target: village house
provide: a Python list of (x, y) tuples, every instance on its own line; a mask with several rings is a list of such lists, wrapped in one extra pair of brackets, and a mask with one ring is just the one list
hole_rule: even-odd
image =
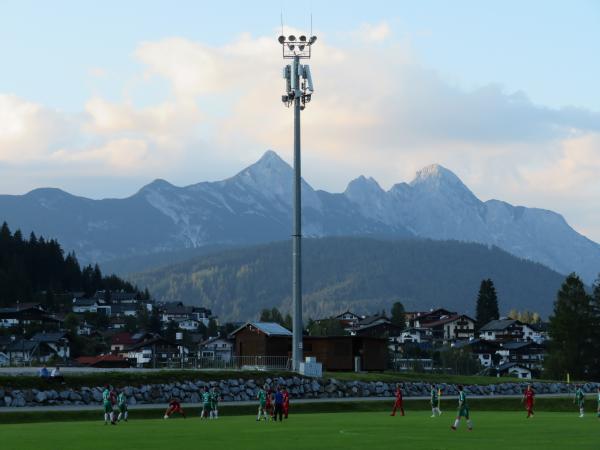
[(479, 331), (479, 338), (492, 341), (527, 341), (540, 340), (541, 334), (535, 331), (531, 326), (514, 319), (498, 319), (485, 324)]

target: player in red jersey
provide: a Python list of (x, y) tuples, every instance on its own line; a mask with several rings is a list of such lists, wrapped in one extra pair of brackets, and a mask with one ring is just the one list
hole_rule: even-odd
[(531, 384), (528, 384), (525, 391), (523, 396), (523, 400), (526, 406), (527, 414), (527, 418), (529, 418), (534, 415), (533, 406), (534, 408), (534, 403), (535, 393), (532, 388)]
[(172, 414), (177, 413), (181, 414), (185, 419), (186, 417), (185, 412), (184, 412), (178, 399), (174, 398), (173, 397), (170, 401), (164, 416), (164, 419), (168, 419)]
[(271, 421), (275, 420), (274, 419), (274, 411), (272, 398), (273, 396), (273, 392), (271, 388), (266, 385), (265, 384), (266, 398), (266, 404), (265, 408), (268, 415)]
[(285, 385), (282, 389), (283, 401), (283, 414), (285, 419), (289, 418), (288, 417), (289, 411), (289, 393)]
[(397, 409), (400, 409), (401, 415), (402, 416), (406, 415), (405, 414), (403, 407), (402, 387), (400, 383), (399, 382), (396, 386), (396, 390), (395, 395), (396, 397), (392, 412), (390, 415), (395, 417)]

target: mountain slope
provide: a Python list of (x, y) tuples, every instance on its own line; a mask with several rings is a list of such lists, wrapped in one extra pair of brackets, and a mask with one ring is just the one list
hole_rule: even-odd
[[(410, 310), (425, 310), (433, 307), (442, 306), (474, 315), (475, 301), (481, 280), (490, 277), (494, 280), (499, 294), (501, 310), (507, 312), (512, 308), (536, 310), (545, 315), (550, 312), (557, 291), (564, 279), (561, 275), (539, 264), (519, 259), (497, 248), (451, 241), (438, 241), (414, 239), (397, 241), (362, 238), (324, 238), (304, 240), (303, 284), (305, 316), (316, 317), (339, 313), (348, 308), (361, 312), (373, 312), (389, 308), (394, 301), (400, 299)], [(255, 318), (261, 309), (276, 306), (289, 311), (291, 302), (291, 258), (289, 241), (240, 249), (230, 250), (132, 276), (132, 280), (140, 286), (147, 286), (157, 299), (177, 301), (210, 307), (223, 320), (243, 320)]]
[[(157, 179), (126, 199), (92, 200), (74, 196), (56, 189), (39, 189), (22, 196), (0, 195), (0, 220), (27, 233), (32, 231), (59, 239), (69, 251), (74, 250), (82, 262), (105, 262), (205, 247), (241, 246), (287, 239), (291, 234), (292, 168), (274, 152), (268, 150), (261, 159), (231, 178), (216, 182), (204, 182), (184, 187), (178, 187)], [(412, 182), (396, 184), (387, 192), (372, 178), (360, 177), (350, 182), (344, 193), (330, 193), (314, 189), (303, 181), (303, 234), (308, 237), (341, 236), (368, 236), (372, 237), (449, 239), (495, 245), (517, 256), (539, 262), (562, 273), (577, 272), (590, 283), (600, 271), (600, 246), (573, 230), (559, 214), (545, 210), (515, 206), (496, 200), (482, 202), (450, 171), (438, 165), (431, 165), (419, 171)]]

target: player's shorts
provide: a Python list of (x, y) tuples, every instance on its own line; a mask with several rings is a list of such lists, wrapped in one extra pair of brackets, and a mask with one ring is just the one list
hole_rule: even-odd
[(109, 402), (104, 402), (103, 406), (105, 414), (106, 413), (112, 413), (113, 411), (112, 404)]
[(584, 400), (582, 400), (578, 402), (579, 409), (580, 408), (584, 408)]
[(431, 402), (431, 406), (433, 407), (437, 407), (438, 405), (438, 400), (436, 399), (437, 400), (432, 400)]
[(128, 411), (128, 407), (126, 403), (122, 404), (119, 404), (118, 407), (119, 411), (123, 413)]
[(469, 418), (469, 408), (467, 407), (463, 407), (459, 409), (458, 413), (458, 417), (462, 417)]
[(259, 407), (264, 408), (266, 407), (266, 402), (262, 401), (259, 402)]
[(213, 402), (210, 404), (210, 408), (213, 410), (217, 410), (218, 408), (218, 402)]
[(203, 403), (203, 410), (208, 411), (212, 410), (211, 409), (211, 404), (209, 403)]

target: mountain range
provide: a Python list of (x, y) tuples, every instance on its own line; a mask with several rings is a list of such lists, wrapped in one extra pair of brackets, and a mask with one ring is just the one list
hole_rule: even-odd
[[(7, 221), (11, 228), (57, 238), (67, 250), (74, 250), (83, 262), (100, 262), (200, 247), (248, 245), (288, 239), (291, 233), (292, 168), (273, 151), (267, 151), (260, 160), (230, 178), (215, 182), (203, 182), (183, 187), (177, 187), (163, 180), (155, 180), (128, 198), (96, 200), (75, 196), (58, 189), (41, 188), (22, 195), (0, 195), (0, 221)], [(575, 271), (589, 284), (600, 271), (600, 246), (573, 230), (561, 215), (547, 210), (514, 206), (498, 200), (481, 201), (449, 170), (437, 164), (421, 169), (411, 183), (399, 183), (386, 191), (372, 178), (360, 177), (351, 181), (343, 193), (332, 193), (314, 189), (303, 181), (303, 234), (307, 237), (342, 236), (361, 236), (465, 241), (497, 246), (518, 257), (541, 263), (563, 274)]]

